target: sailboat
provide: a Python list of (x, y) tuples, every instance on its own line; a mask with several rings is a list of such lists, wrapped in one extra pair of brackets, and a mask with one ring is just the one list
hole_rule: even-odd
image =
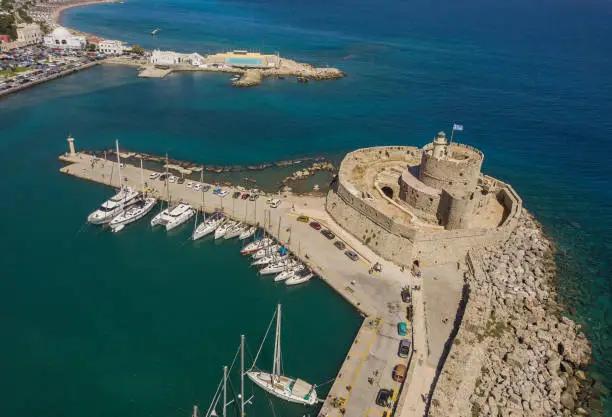
[[(157, 202), (156, 198), (152, 197), (147, 197), (143, 194), (136, 203), (131, 206), (116, 217), (112, 219), (109, 225), (114, 233), (123, 229), (128, 224), (136, 221), (142, 218), (152, 210)], [(141, 180), (143, 191), (144, 192), (144, 188), (143, 163), (141, 158)]]
[[(228, 392), (227, 387), (229, 380), (229, 373), (233, 367), (236, 357), (232, 363), (232, 367), (228, 368), (227, 366), (223, 366), (223, 376), (208, 408), (205, 414), (205, 417), (219, 417), (216, 411), (217, 406), (221, 401), (222, 413), (222, 417), (227, 417), (227, 407), (231, 405), (235, 402), (238, 403), (241, 416), (246, 416), (245, 409), (245, 405), (252, 404), (253, 396), (245, 400), (244, 377), (245, 373), (244, 368), (245, 338), (244, 335), (241, 335), (241, 341), (239, 351), (236, 355), (240, 354), (240, 392), (237, 397), (228, 401), (227, 394)], [(198, 417), (197, 412), (197, 406), (194, 406), (194, 412), (192, 417)]]
[(118, 140), (116, 140), (116, 148), (120, 190), (117, 194), (106, 201), (96, 210), (88, 216), (88, 222), (94, 224), (104, 224), (109, 222), (128, 206), (135, 203), (140, 194), (128, 186), (123, 187), (123, 179), (121, 173), (121, 165), (119, 151)]
[(243, 240), (247, 239), (255, 234), (256, 230), (257, 230), (255, 226), (251, 226), (244, 230), (239, 236), (239, 240)]
[(258, 370), (254, 370), (260, 352), (266, 339), (264, 338), (251, 368), (246, 374), (254, 383), (267, 392), (277, 397), (290, 402), (306, 405), (313, 405), (318, 401), (315, 386), (300, 379), (296, 379), (283, 375), (281, 359), (281, 305), (279, 304), (276, 312), (272, 319), (276, 318), (276, 330), (273, 363), (273, 368), (271, 373)]

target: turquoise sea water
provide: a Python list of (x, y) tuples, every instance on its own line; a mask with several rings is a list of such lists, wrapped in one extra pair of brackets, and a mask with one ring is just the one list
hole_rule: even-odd
[[(294, 374), (319, 382), (333, 376), (360, 321), (353, 311), (319, 281), (291, 292), (255, 277), (233, 244), (185, 243), (187, 230), (169, 236), (142, 223), (115, 236), (82, 226), (87, 213), (111, 192), (107, 188), (60, 176), (56, 156), (66, 149), (65, 136), (74, 134), (78, 148), (109, 148), (117, 136), (125, 148), (215, 164), (257, 163), (304, 155), (325, 154), (335, 159), (355, 147), (385, 144), (423, 144), (456, 120), (466, 127), (457, 139), (481, 148), (485, 154), (484, 171), (512, 183), (558, 245), (560, 299), (576, 319), (584, 324), (594, 345), (593, 372), (612, 383), (612, 245), (609, 234), (612, 229), (611, 153), (612, 149), (611, 4), (604, 0), (519, 2), (392, 0), (383, 4), (370, 0), (296, 3), (283, 0), (249, 1), (129, 0), (125, 3), (70, 9), (63, 17), (67, 26), (151, 48), (206, 52), (230, 49), (275, 51), (294, 59), (342, 68), (350, 76), (338, 81), (299, 84), (292, 80), (268, 80), (252, 90), (230, 88), (228, 76), (209, 74), (175, 74), (163, 80), (137, 79), (133, 68), (100, 67), (0, 100), (0, 163), (6, 173), (0, 187), (4, 199), (0, 212), (4, 220), (0, 301), (1, 346), (0, 415), (93, 415), (183, 416), (194, 401), (204, 405), (220, 377), (220, 367), (232, 357), (240, 332), (260, 337), (277, 300), (284, 302), (288, 323), (285, 350), (287, 364)], [(278, 409), (280, 415), (299, 416), (300, 408)], [(149, 33), (159, 26), (158, 37)]]

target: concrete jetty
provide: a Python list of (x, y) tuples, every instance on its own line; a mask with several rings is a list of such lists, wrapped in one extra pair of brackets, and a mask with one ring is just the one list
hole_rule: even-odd
[[(378, 415), (394, 412), (402, 416), (423, 416), (426, 404), (420, 397), (428, 391), (435, 374), (435, 362), (428, 361), (427, 316), (438, 324), (434, 331), (451, 332), (440, 321), (434, 305), (426, 309), (422, 287), (426, 275), (419, 277), (383, 259), (334, 222), (324, 209), (325, 198), (293, 195), (288, 193), (263, 196), (254, 201), (233, 199), (231, 194), (236, 189), (223, 187), (231, 192), (223, 199), (207, 191), (202, 202), (202, 193), (193, 191), (184, 184), (170, 183), (169, 190), (172, 201), (182, 200), (207, 212), (223, 210), (229, 217), (255, 225), (263, 225), (268, 216), (267, 230), (364, 316), (364, 320), (352, 344), (333, 384), (318, 413), (319, 417)], [(120, 186), (117, 163), (90, 155), (76, 152), (59, 156), (67, 165), (59, 169), (62, 173), (114, 187)], [(327, 239), (307, 223), (296, 221), (299, 215), (308, 216), (333, 232), (337, 239), (359, 255), (358, 261), (352, 261)], [(141, 188), (141, 169), (127, 164), (122, 169), (123, 183), (136, 188)], [(168, 193), (165, 181), (149, 180), (152, 171), (145, 169), (143, 175), (152, 194), (164, 201)], [(407, 304), (401, 301), (401, 292), (404, 287), (412, 288), (413, 321), (407, 321)], [(377, 394), (381, 388), (392, 390), (393, 401), (387, 408), (376, 404)], [(411, 339), (414, 350), (408, 358), (399, 358), (398, 353), (399, 341), (404, 338)], [(392, 380), (393, 368), (400, 363), (408, 367), (406, 383)], [(400, 320), (408, 323), (408, 336), (398, 336), (397, 326)], [(273, 210), (266, 203), (266, 197), (281, 198), (282, 204)], [(373, 271), (372, 267), (376, 262), (382, 267), (380, 272)]]

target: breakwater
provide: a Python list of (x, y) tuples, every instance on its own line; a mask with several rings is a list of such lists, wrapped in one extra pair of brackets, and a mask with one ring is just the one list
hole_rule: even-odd
[(482, 416), (511, 411), (536, 416), (586, 415), (600, 406), (598, 400), (592, 396), (589, 388), (591, 384), (585, 371), (591, 360), (591, 347), (580, 326), (565, 316), (557, 300), (555, 285), (554, 245), (544, 235), (538, 222), (524, 209), (516, 229), (505, 243), (495, 247), (471, 251), (469, 255), (470, 272), (464, 276), (471, 291), (461, 328), (454, 340), (449, 356), (442, 370), (430, 404), (430, 416), (467, 415)]
[(99, 61), (94, 61), (96, 62), (91, 62), (78, 67), (72, 68), (47, 77), (30, 82), (26, 83), (4, 90), (0, 91), (0, 97), (18, 92), (37, 85), (42, 84), (55, 79), (70, 75), (77, 72), (94, 67), (100, 63)]

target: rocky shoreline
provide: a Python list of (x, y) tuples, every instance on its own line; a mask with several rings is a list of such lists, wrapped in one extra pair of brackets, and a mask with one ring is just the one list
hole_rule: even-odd
[(583, 332), (582, 327), (563, 315), (563, 308), (557, 303), (554, 246), (544, 234), (540, 224), (524, 209), (516, 229), (505, 243), (494, 247), (471, 251), (467, 259), (471, 272), (466, 274), (465, 279), (470, 288), (468, 301), (459, 331), (453, 342), (431, 397), (429, 408), (429, 416), (554, 416), (599, 415), (601, 404), (591, 388), (593, 384), (585, 372), (591, 360), (591, 347)]

